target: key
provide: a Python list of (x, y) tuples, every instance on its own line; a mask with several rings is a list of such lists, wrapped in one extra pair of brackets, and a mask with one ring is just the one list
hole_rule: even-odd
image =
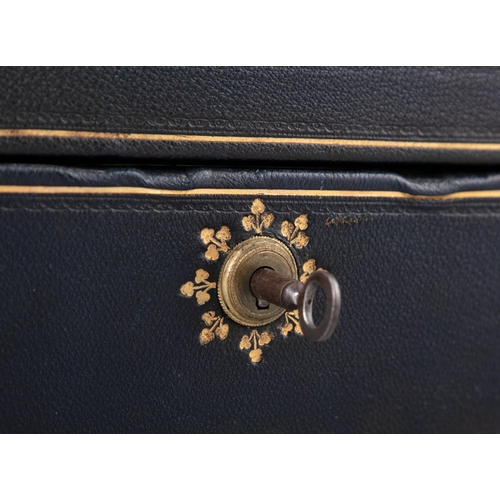
[[(311, 274), (305, 283), (290, 278), (280, 274), (270, 268), (262, 267), (254, 272), (250, 281), (250, 289), (257, 299), (260, 306), (265, 306), (266, 303), (272, 303), (289, 311), (298, 310), (300, 325), (305, 339), (318, 342), (327, 340), (333, 333), (337, 324), (340, 312), (341, 298), (339, 285), (335, 277), (327, 271), (319, 270)], [(314, 324), (313, 313), (313, 305), (318, 287), (322, 288), (326, 297), (326, 305), (322, 321), (319, 325)]]

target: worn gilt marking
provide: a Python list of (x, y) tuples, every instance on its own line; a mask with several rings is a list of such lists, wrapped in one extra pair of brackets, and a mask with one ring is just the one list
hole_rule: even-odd
[[(250, 335), (244, 335), (241, 340), (239, 346), (241, 350), (246, 350), (251, 349), (249, 356), (252, 362), (257, 363), (261, 361), (262, 355), (262, 350), (259, 346), (263, 346), (269, 344), (273, 338), (273, 335), (265, 331), (260, 335), (257, 330), (252, 330)], [(252, 341), (253, 343), (253, 350), (252, 347)]]
[(290, 312), (285, 312), (284, 316), (285, 320), (285, 324), (277, 327), (281, 332), (283, 336), (287, 336), (293, 330), (298, 334), (303, 335), (300, 325), (299, 320), (299, 316), (298, 309)]
[(324, 269), (320, 268), (317, 268), (315, 259), (310, 259), (304, 263), (302, 267), (303, 271), (304, 271), (301, 275), (299, 279), (302, 283), (306, 283), (305, 282), (311, 274), (317, 270), (323, 271), (322, 270)]
[(229, 326), (223, 322), (223, 316), (215, 316), (215, 311), (208, 311), (202, 315), (202, 320), (209, 328), (204, 328), (200, 334), (199, 339), (202, 344), (207, 344), (213, 340), (214, 340), (216, 336), (221, 340), (225, 340), (227, 338), (229, 331)]
[(328, 217), (325, 221), (325, 225), (328, 227), (333, 225), (336, 226), (347, 224), (348, 225), (352, 224), (356, 224), (360, 223), (358, 218), (350, 217)]
[(275, 218), (274, 214), (265, 212), (266, 208), (263, 202), (259, 199), (255, 199), (252, 204), (251, 209), (252, 215), (247, 216), (243, 217), (242, 222), (243, 226), (246, 231), (254, 230), (258, 234), (262, 234), (262, 228), (269, 228), (272, 224)]
[(209, 277), (209, 273), (202, 269), (197, 269), (194, 281), (199, 286), (195, 286), (193, 282), (189, 281), (181, 286), (180, 290), (181, 294), (188, 297), (192, 297), (196, 290), (196, 295), (197, 303), (201, 305), (205, 304), (210, 298), (209, 291), (216, 288), (216, 283), (207, 281)]
[(292, 223), (286, 220), (282, 223), (281, 228), (281, 234), (286, 237), (290, 244), (290, 245), (294, 245), (298, 250), (308, 245), (309, 237), (305, 234), (304, 230), (308, 228), (308, 218), (307, 214), (302, 214), (293, 221), (295, 222)]
[(207, 250), (205, 253), (205, 257), (209, 260), (218, 260), (220, 252), (228, 253), (230, 249), (226, 242), (231, 239), (231, 232), (227, 226), (222, 226), (218, 232), (214, 236), (215, 230), (210, 228), (205, 228), (200, 232), (200, 236), (203, 242), (208, 245)]

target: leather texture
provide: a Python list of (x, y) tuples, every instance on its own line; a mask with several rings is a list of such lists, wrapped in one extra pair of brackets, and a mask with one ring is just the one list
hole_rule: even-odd
[[(276, 336), (263, 350), (262, 361), (254, 365), (239, 347), (240, 338), (251, 331), (228, 320), (229, 338), (200, 345), (203, 311), (222, 312), (214, 292), (204, 306), (181, 294), (179, 289), (203, 267), (215, 282), (222, 261), (207, 261), (199, 230), (227, 225), (232, 231), (231, 245), (251, 235), (242, 228), (242, 217), (249, 214), (254, 195), (16, 194), (0, 193), (0, 267), (3, 281), (0, 290), (0, 431), (5, 432), (293, 432), (500, 432), (500, 198), (475, 198), (447, 200), (273, 195), (259, 196), (277, 221), (263, 233), (280, 239), (279, 224), (307, 212), (309, 245), (293, 252), (299, 263), (314, 257), (318, 266), (334, 272), (341, 286), (343, 303), (338, 327), (330, 341), (315, 344), (292, 332), (285, 338), (274, 323), (270, 329)], [(412, 179), (391, 174), (276, 170), (185, 169), (167, 172), (133, 169), (82, 169), (29, 165), (1, 165), (0, 185), (91, 186), (137, 186), (168, 189), (219, 188), (384, 190), (436, 196), (459, 191), (500, 190), (500, 175)]]
[[(496, 68), (1, 68), (0, 73), (0, 128), (125, 133), (284, 138), (344, 139), (348, 140), (483, 143), (500, 143), (500, 70)], [(15, 136), (0, 137), (0, 155), (15, 157), (37, 157), (140, 161), (150, 163), (173, 161), (336, 162), (427, 162), (497, 166), (500, 160), (500, 150), (393, 147), (284, 143), (237, 143), (166, 140), (133, 140), (125, 138), (85, 138), (23, 137)]]
[(292, 191), (302, 189), (314, 190), (393, 191), (425, 196), (438, 196), (464, 191), (483, 191), (500, 189), (500, 173), (486, 173), (479, 175), (454, 175), (418, 177), (406, 177), (393, 173), (367, 172), (340, 172), (333, 170), (264, 169), (248, 168), (231, 169), (227, 168), (186, 168), (162, 170), (158, 169), (118, 168), (70, 168), (54, 165), (2, 164), (0, 171), (0, 184), (32, 186), (62, 186), (103, 187), (122, 186), (158, 189), (187, 190), (202, 188), (222, 189), (226, 188), (243, 189), (284, 189)]

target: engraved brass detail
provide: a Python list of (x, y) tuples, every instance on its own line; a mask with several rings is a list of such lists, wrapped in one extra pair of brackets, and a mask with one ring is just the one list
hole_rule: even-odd
[[(251, 349), (249, 356), (252, 362), (257, 363), (261, 361), (262, 355), (262, 350), (259, 346), (263, 346), (269, 344), (273, 338), (272, 332), (270, 335), (266, 330), (260, 334), (259, 334), (257, 330), (252, 330), (250, 335), (244, 335), (241, 340), (239, 346), (241, 350), (246, 350)], [(253, 344), (253, 350), (252, 347), (252, 342)]]
[(257, 269), (264, 267), (268, 267), (283, 275), (288, 276), (293, 279), (297, 279), (298, 275), (296, 263), (292, 254), (285, 244), (273, 238), (262, 236), (256, 236), (238, 244), (230, 253), (223, 264), (218, 281), (218, 292), (219, 300), (224, 311), (233, 321), (246, 326), (260, 326), (270, 323), (283, 314), (285, 310), (271, 303), (265, 308), (258, 308), (257, 300), (250, 290), (250, 278)]
[(195, 277), (194, 282), (200, 286), (196, 286), (193, 282), (189, 281), (181, 286), (180, 290), (181, 294), (188, 297), (192, 297), (196, 290), (196, 295), (197, 303), (201, 305), (205, 304), (210, 298), (209, 291), (216, 288), (216, 283), (207, 281), (209, 277), (209, 273), (202, 269), (197, 269)]

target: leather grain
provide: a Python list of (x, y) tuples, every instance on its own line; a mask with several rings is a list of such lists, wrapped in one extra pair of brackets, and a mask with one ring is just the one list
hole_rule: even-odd
[(70, 168), (53, 165), (3, 164), (0, 169), (0, 184), (22, 185), (77, 186), (99, 187), (122, 186), (180, 190), (187, 190), (199, 188), (274, 189), (296, 190), (300, 189), (317, 190), (355, 190), (396, 191), (414, 195), (435, 196), (464, 191), (479, 191), (500, 189), (500, 174), (494, 173), (475, 175), (456, 175), (405, 177), (394, 173), (368, 172), (361, 171), (351, 172), (341, 172), (333, 170), (262, 169), (250, 168), (246, 169), (214, 168), (187, 168), (160, 170), (129, 168)]
[[(360, 139), (372, 140), (495, 143), (500, 142), (500, 70), (496, 68), (1, 68), (0, 73), (0, 129), (47, 129), (104, 132), (173, 134), (254, 137)], [(425, 162), (483, 164), (499, 164), (500, 152), (464, 150), (358, 147), (285, 144), (201, 143), (170, 141), (136, 141), (112, 139), (66, 139), (2, 137), (0, 141), (0, 155), (62, 156), (141, 159), (149, 161), (186, 159), (200, 161), (242, 160), (265, 161), (300, 161)]]
[[(309, 213), (309, 245), (295, 254), (299, 262), (311, 258), (337, 276), (342, 290), (343, 304), (338, 329), (329, 341), (315, 345), (292, 333), (286, 338), (272, 325), (276, 338), (263, 349), (263, 360), (255, 366), (238, 346), (241, 336), (250, 330), (227, 321), (231, 330), (225, 342), (217, 339), (204, 347), (199, 341), (202, 311), (221, 311), (215, 296), (203, 307), (178, 291), (202, 267), (216, 278), (221, 261), (207, 262), (199, 232), (204, 227), (229, 226), (234, 235), (231, 244), (250, 235), (242, 230), (241, 220), (249, 211), (254, 196), (32, 195), (0, 194), (0, 304), (0, 431), (5, 432), (499, 432), (500, 428), (500, 200), (484, 198), (446, 201), (384, 198), (350, 198), (261, 196), (278, 221)], [(420, 194), (442, 194), (459, 189), (499, 190), (499, 176), (412, 181), (395, 175), (272, 171), (246, 172), (200, 170), (175, 172), (101, 171), (9, 165), (0, 168), (0, 184), (77, 185), (142, 185), (178, 189), (201, 187), (250, 187), (356, 189), (406, 190)], [(274, 224), (265, 234), (279, 238), (279, 224)]]

